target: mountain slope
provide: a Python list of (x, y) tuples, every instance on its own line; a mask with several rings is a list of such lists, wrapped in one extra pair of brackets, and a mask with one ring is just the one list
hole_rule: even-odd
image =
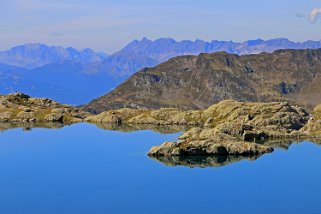
[(99, 70), (100, 63), (108, 56), (100, 53), (96, 53), (90, 49), (86, 49), (79, 51), (73, 48), (64, 48), (56, 46), (49, 46), (42, 44), (28, 44), (15, 47), (7, 51), (0, 52), (0, 61), (7, 64), (0, 64), (0, 82), (1, 86), (0, 91), (1, 94), (8, 94), (17, 91), (29, 94), (35, 97), (47, 97), (65, 103), (76, 105), (87, 103), (96, 96), (112, 89), (120, 82), (116, 79), (114, 79), (106, 72), (104, 73)]
[(49, 64), (32, 70), (24, 70), (24, 69), (15, 71), (6, 69), (2, 72), (0, 64), (0, 85), (1, 83), (0, 92), (2, 94), (9, 94), (18, 91), (30, 94), (35, 97), (46, 97), (64, 103), (76, 105), (87, 103), (98, 95), (102, 95), (107, 91), (109, 91), (116, 87), (119, 81), (108, 75), (108, 73), (96, 72), (97, 66), (92, 65), (86, 66), (81, 63), (72, 61), (63, 61)]
[(28, 72), (27, 70), (22, 68), (4, 64), (0, 63), (0, 93), (5, 94), (12, 93), (16, 90), (14, 90), (14, 85), (16, 85), (19, 81), (21, 79), (21, 75), (26, 74), (24, 73)]
[(292, 104), (299, 104), (311, 108), (321, 102), (321, 49), (309, 49), (305, 50), (279, 50), (272, 53), (265, 53), (253, 55), (239, 55), (222, 52), (210, 54), (201, 54), (198, 56), (183, 56), (174, 58), (153, 68), (147, 68), (140, 71), (135, 74), (111, 92), (91, 102), (83, 109), (96, 113), (111, 109), (116, 109), (125, 107), (136, 108), (146, 108), (177, 107), (183, 109), (203, 109), (222, 100), (229, 99), (233, 99), (239, 101), (288, 101)]

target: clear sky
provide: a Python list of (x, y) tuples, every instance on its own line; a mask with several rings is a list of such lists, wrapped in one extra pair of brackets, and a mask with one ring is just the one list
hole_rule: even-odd
[(321, 0), (181, 0), (56, 0), (0, 0), (0, 49), (3, 50), (19, 44), (39, 42), (51, 45), (72, 46), (80, 49), (88, 47), (100, 51), (111, 53), (119, 49), (132, 40), (144, 37), (155, 39), (162, 37), (169, 37), (179, 40), (187, 39), (220, 40), (226, 40), (241, 41), (260, 38), (265, 39), (284, 37), (297, 41), (310, 40), (321, 40)]

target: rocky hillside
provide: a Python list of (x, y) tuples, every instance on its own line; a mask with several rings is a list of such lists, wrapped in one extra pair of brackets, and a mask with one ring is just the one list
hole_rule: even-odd
[(315, 107), (312, 113), (313, 117), (308, 121), (307, 125), (306, 125), (304, 130), (307, 135), (311, 135), (316, 136), (319, 138), (321, 137), (321, 105), (317, 105), (319, 106)]
[(240, 101), (262, 102), (281, 101), (288, 101), (290, 104), (303, 106), (311, 109), (321, 102), (321, 49), (312, 50), (309, 49), (305, 50), (279, 50), (272, 53), (264, 53), (253, 55), (239, 55), (222, 52), (210, 54), (201, 54), (198, 56), (183, 56), (174, 58), (155, 67), (143, 69), (132, 76), (111, 92), (90, 102), (84, 109), (91, 112), (96, 113), (111, 109), (117, 109), (126, 107), (133, 108), (148, 108), (155, 109), (163, 107), (176, 107), (182, 109), (204, 109), (217, 102), (228, 99)]
[(46, 98), (31, 98), (30, 96), (20, 93), (17, 93), (4, 96), (0, 96), (0, 121), (3, 122), (17, 123), (18, 122), (30, 122), (34, 123), (39, 122), (62, 122), (66, 123), (81, 122), (85, 117), (89, 115), (88, 113), (82, 112), (75, 108), (67, 105), (60, 104), (56, 102)]

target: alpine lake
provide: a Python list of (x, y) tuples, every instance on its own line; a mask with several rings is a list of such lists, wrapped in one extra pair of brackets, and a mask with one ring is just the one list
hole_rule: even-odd
[(242, 158), (234, 157), (178, 157), (154, 159), (146, 156), (149, 149), (166, 141), (175, 141), (185, 127), (127, 127), (104, 124), (97, 125), (82, 123), (66, 126), (57, 124), (33, 126), (24, 126), (6, 123), (0, 125), (0, 195), (0, 213), (7, 214), (107, 214), (155, 214), (162, 213), (207, 214), (211, 213), (232, 214), (284, 214), (321, 213), (321, 146), (316, 142), (269, 142), (276, 150), (272, 153), (257, 157)]

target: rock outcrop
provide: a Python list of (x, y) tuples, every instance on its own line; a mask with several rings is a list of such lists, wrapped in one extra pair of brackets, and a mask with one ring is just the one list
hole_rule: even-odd
[(17, 93), (4, 96), (0, 96), (0, 121), (5, 122), (34, 122), (32, 123), (40, 122), (62, 122), (66, 123), (83, 122), (84, 118), (90, 115), (89, 113), (81, 111), (71, 106), (60, 104), (56, 102), (49, 99), (43, 98), (32, 98), (29, 96), (22, 93)]
[(179, 137), (179, 142), (167, 142), (160, 146), (153, 147), (148, 154), (151, 156), (170, 156), (193, 155), (258, 155), (274, 151), (271, 147), (260, 145), (254, 142), (270, 139), (282, 139), (298, 137), (304, 134), (300, 131), (310, 119), (310, 114), (300, 107), (292, 106), (285, 102), (261, 103), (244, 103), (231, 100), (227, 100), (211, 106), (205, 110), (194, 110), (184, 111), (171, 108), (156, 110), (146, 110), (124, 109), (104, 112), (98, 115), (89, 116), (85, 121), (91, 122), (95, 122), (123, 124), (142, 124), (171, 125), (185, 125), (193, 127)]
[(303, 131), (305, 135), (320, 138), (321, 136), (321, 105), (317, 105), (319, 106), (315, 107), (312, 113), (313, 117), (312, 116), (306, 125)]

